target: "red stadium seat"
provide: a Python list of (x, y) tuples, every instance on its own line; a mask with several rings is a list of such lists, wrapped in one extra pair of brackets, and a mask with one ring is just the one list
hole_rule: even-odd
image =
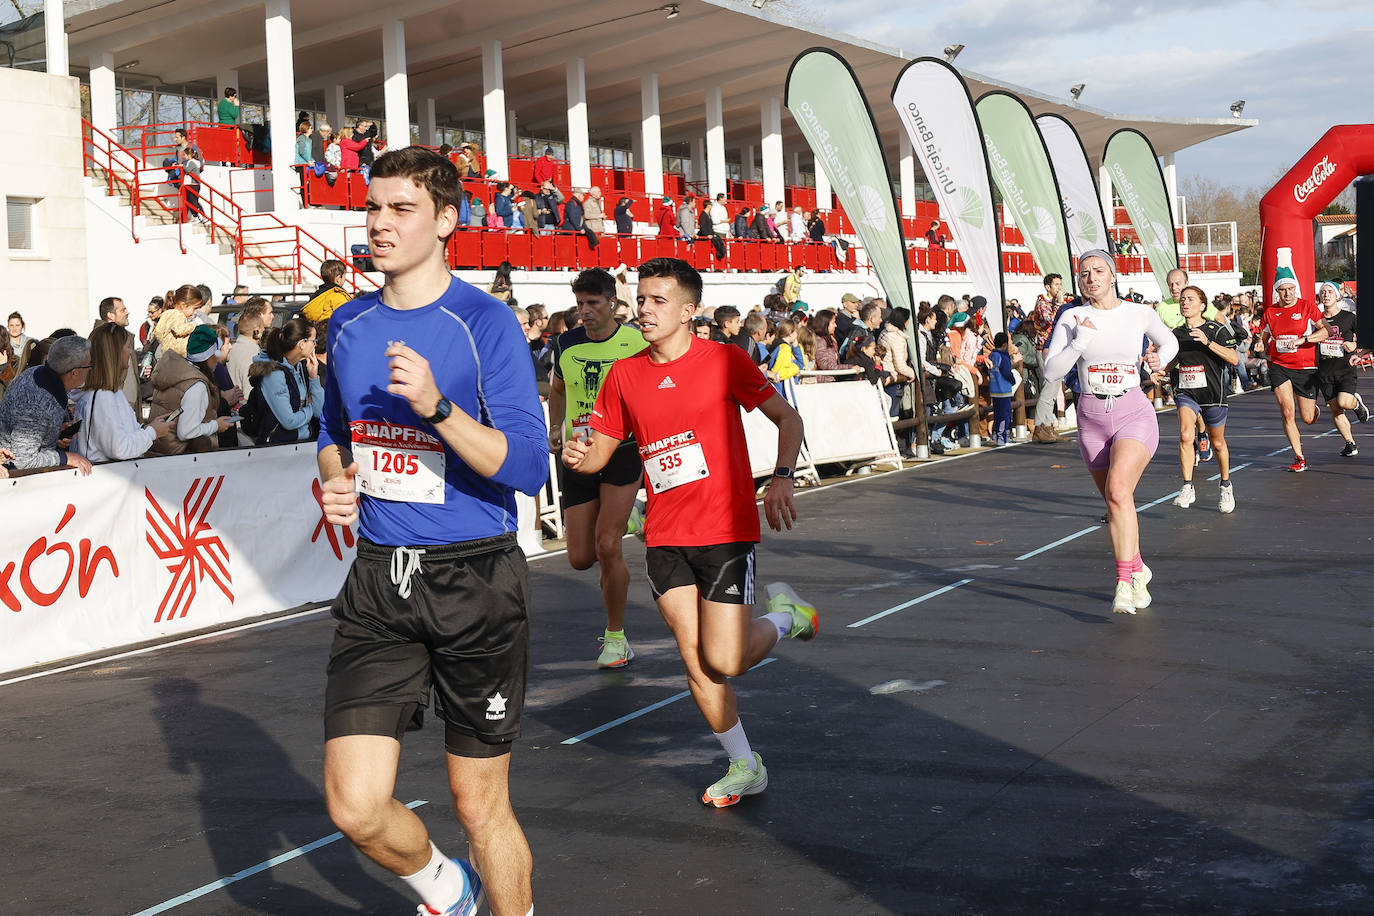
[(760, 242), (746, 242), (744, 245), (744, 270), (751, 272), (758, 272), (762, 271), (762, 254), (761, 250), (764, 243)]
[(536, 235), (530, 238), (531, 258), (531, 266), (541, 268), (551, 268), (555, 266), (554, 235)]
[(813, 272), (820, 269), (820, 252), (823, 247), (822, 245), (811, 243), (803, 246), (803, 262), (806, 269)]
[(774, 242), (762, 242), (757, 246), (760, 250), (760, 271), (771, 273), (779, 270), (779, 251), (781, 246)]

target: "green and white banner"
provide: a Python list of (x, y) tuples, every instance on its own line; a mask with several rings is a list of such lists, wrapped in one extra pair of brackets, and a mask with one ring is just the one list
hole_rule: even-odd
[(812, 48), (796, 57), (787, 75), (785, 103), (812, 149), (869, 256), (889, 304), (914, 311), (902, 229), (891, 184), (890, 173), (868, 102), (847, 61), (826, 48)]
[(1160, 288), (1167, 294), (1167, 274), (1179, 265), (1179, 259), (1173, 218), (1163, 174), (1152, 146), (1146, 137), (1136, 129), (1120, 129), (1110, 137), (1104, 150), (1103, 163), (1141, 243)]
[(1001, 193), (1004, 205), (1023, 236), (1042, 273), (1061, 273), (1066, 289), (1072, 289), (1073, 271), (1060, 193), (1043, 139), (1028, 109), (1020, 99), (1006, 92), (996, 90), (981, 96), (976, 105), (991, 174)]
[(1036, 117), (1035, 122), (1044, 140), (1062, 195), (1062, 204), (1071, 247), (1075, 258), (1092, 249), (1109, 249), (1107, 225), (1096, 183), (1080, 138), (1070, 122), (1060, 115), (1051, 113)]
[[(912, 148), (937, 199), (971, 279), (974, 291), (994, 303), (1005, 302), (999, 233), (992, 202), (991, 183), (981, 131), (968, 88), (957, 71), (943, 60), (921, 57), (905, 66), (894, 83), (891, 98), (912, 142)], [(994, 330), (1002, 330), (1002, 308), (988, 309), (987, 319)]]

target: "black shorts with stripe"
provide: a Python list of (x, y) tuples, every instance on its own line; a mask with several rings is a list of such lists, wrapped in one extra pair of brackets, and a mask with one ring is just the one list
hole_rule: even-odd
[(394, 549), (360, 538), (357, 557), (331, 609), (337, 624), (328, 662), (325, 711), (326, 740), (347, 735), (384, 735), (400, 740), (406, 731), (420, 728), (432, 694), (435, 712), (445, 724), (445, 745), (449, 752), (462, 757), (491, 757), (506, 754), (519, 734), (529, 663), (529, 611), (531, 593), (526, 559), (513, 533), (459, 544)]
[(717, 545), (680, 547), (663, 546), (646, 548), (646, 571), (654, 598), (658, 599), (671, 589), (684, 586), (695, 586), (703, 600), (726, 604), (753, 605), (755, 601), (755, 542), (733, 542)]

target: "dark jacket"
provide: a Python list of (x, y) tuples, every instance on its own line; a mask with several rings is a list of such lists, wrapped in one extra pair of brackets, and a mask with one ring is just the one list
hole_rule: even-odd
[(757, 236), (752, 228), (748, 219), (742, 211), (734, 218), (732, 232), (735, 237), (739, 239), (748, 239), (757, 238)]
[(6, 447), (16, 455), (12, 465), (19, 469), (30, 469), (65, 465), (67, 459), (65, 451), (57, 446), (62, 428), (71, 420), (67, 407), (68, 394), (59, 375), (45, 365), (25, 369), (8, 387), (0, 404), (0, 447)]
[(583, 208), (581, 203), (573, 193), (567, 200), (564, 206), (564, 217), (561, 229), (581, 232), (584, 226)]
[(812, 241), (817, 242), (824, 242), (825, 226), (823, 220), (819, 217), (813, 215), (811, 222), (807, 226), (807, 232)]
[(619, 203), (616, 207), (614, 213), (614, 217), (616, 225), (616, 230), (618, 234), (626, 235), (633, 233), (633, 218), (629, 211), (633, 201), (626, 200)]

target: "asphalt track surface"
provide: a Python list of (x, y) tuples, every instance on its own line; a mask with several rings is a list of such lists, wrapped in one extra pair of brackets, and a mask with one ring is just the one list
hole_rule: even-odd
[[(779, 645), (769, 663), (737, 681), (746, 727), (770, 769), (769, 791), (726, 810), (702, 807), (699, 793), (724, 770), (719, 748), (683, 691), (686, 680), (642, 575), (642, 545), (626, 541), (633, 576), (628, 633), (640, 657), (622, 673), (593, 669), (602, 620), (594, 572), (573, 573), (560, 555), (534, 561), (533, 668), (523, 737), (512, 760), (514, 801), (534, 851), (538, 914), (1374, 913), (1374, 621), (1370, 609), (1374, 451), (1341, 460), (1338, 436), (1306, 437), (1310, 471), (1291, 475), (1272, 398), (1262, 391), (1233, 401), (1231, 428), (1239, 510), (1229, 518), (1215, 512), (1215, 464), (1202, 466), (1199, 503), (1185, 512), (1168, 502), (1180, 479), (1173, 454), (1174, 414), (1160, 415), (1163, 445), (1138, 490), (1144, 555), (1155, 571), (1154, 605), (1133, 619), (1109, 613), (1113, 571), (1100, 502), (1072, 444), (1001, 449), (801, 495), (799, 528), (763, 542), (759, 582), (785, 579), (821, 609), (822, 631), (813, 643)], [(0, 687), (0, 914), (408, 914), (416, 907), (403, 887), (336, 839), (322, 802), (320, 709), (330, 621), (317, 613)], [(442, 849), (463, 855), (466, 847), (446, 802), (441, 730), (431, 725), (405, 742), (397, 797), (414, 803)], [(571, 745), (567, 740), (638, 712), (637, 716)]]

